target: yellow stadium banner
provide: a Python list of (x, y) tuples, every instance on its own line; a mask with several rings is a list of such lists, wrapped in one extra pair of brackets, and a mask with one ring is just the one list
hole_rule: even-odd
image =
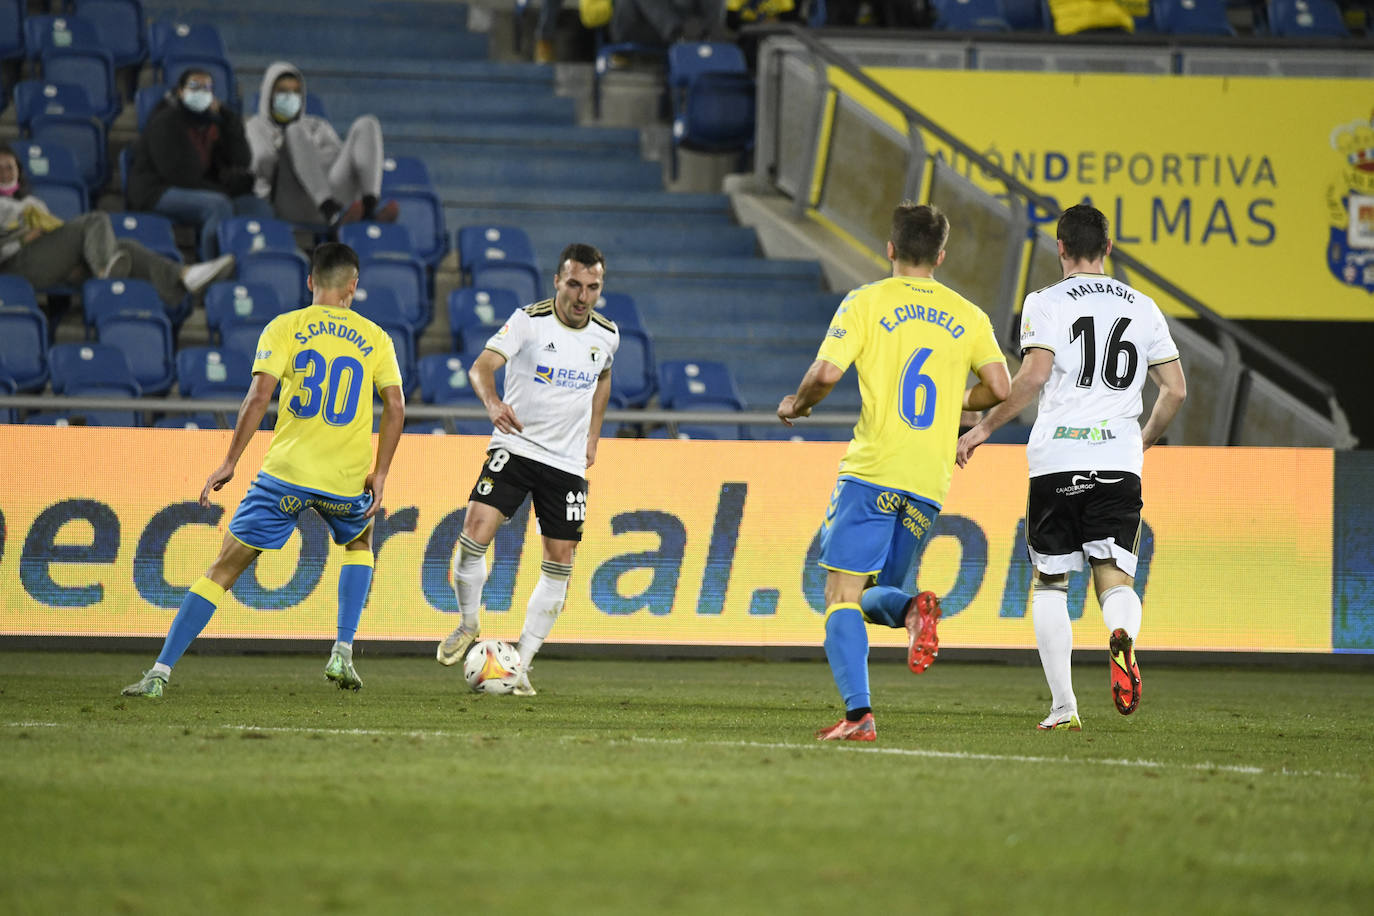
[[(831, 443), (616, 440), (603, 441), (591, 478), (585, 533), (553, 642), (743, 646), (819, 645), (823, 639), (822, 572), (815, 564), (816, 536), (844, 445)], [(144, 429), (0, 427), (5, 480), (0, 568), (0, 634), (162, 637), (185, 591), (212, 560), (270, 438), (261, 432), (245, 454), (236, 477), (205, 510), (195, 503), (205, 477), (222, 457), (230, 432)], [(1143, 648), (1330, 652), (1332, 648), (1332, 454), (1329, 450), (1167, 448), (1146, 453), (1144, 533), (1137, 586), (1144, 594)], [(1034, 639), (1028, 608), (1030, 573), (1024, 552), (1025, 458), (1020, 446), (984, 446), (954, 480), (953, 491), (915, 576), (944, 601), (941, 643), (953, 647), (1033, 647)], [(405, 436), (385, 492), (374, 584), (358, 635), (361, 640), (436, 640), (457, 624), (448, 568), (466, 500), (486, 446), (484, 438)], [(340, 553), (321, 522), (309, 512), (283, 551), (265, 554), (240, 581), (208, 626), (206, 637), (332, 638)], [(483, 632), (500, 639), (517, 637), (542, 558), (532, 516), (523, 512), (498, 534), (490, 559)], [(1069, 601), (1079, 645), (1097, 644), (1105, 637), (1097, 605), (1082, 576), (1073, 579)], [(904, 646), (904, 631), (869, 628), (875, 645)]]
[[(1374, 129), (1369, 82), (1364, 80), (981, 72), (870, 68), (864, 73), (1022, 181), (1066, 207), (1087, 199), (1107, 214), (1117, 244), (1224, 316), (1245, 319), (1374, 320)], [(905, 136), (905, 119), (834, 67), (829, 78), (841, 90)], [(928, 133), (927, 150), (994, 194), (1005, 190)], [(1177, 314), (1189, 314), (1166, 296), (1158, 296), (1162, 308)], [(829, 153), (842, 154), (845, 138), (835, 136)], [(951, 245), (977, 243), (960, 237), (955, 226)]]

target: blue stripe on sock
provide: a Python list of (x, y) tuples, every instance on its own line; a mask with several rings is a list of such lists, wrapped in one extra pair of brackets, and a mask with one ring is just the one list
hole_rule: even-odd
[(339, 642), (352, 643), (356, 634), (363, 607), (367, 598), (373, 574), (372, 565), (348, 564), (341, 567), (339, 579), (338, 598), (337, 638)]
[(157, 662), (172, 667), (177, 663), (191, 643), (202, 631), (208, 623), (218, 606), (195, 592), (188, 591), (169, 630)]
[(846, 705), (846, 711), (871, 706), (868, 666), (868, 640), (862, 613), (854, 607), (842, 607), (829, 614), (826, 620), (826, 636), (824, 646), (836, 685)]

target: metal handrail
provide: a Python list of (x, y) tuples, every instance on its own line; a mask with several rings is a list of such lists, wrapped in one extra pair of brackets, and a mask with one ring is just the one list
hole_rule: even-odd
[[(1026, 200), (1056, 219), (1063, 211), (1052, 198), (1043, 196), (967, 143), (921, 113), (869, 76), (854, 61), (827, 45), (808, 30), (797, 25), (777, 24), (750, 28), (747, 32), (760, 38), (772, 35), (785, 35), (795, 40), (816, 58), (836, 67), (903, 116), (907, 122), (909, 136), (914, 125), (932, 134), (1006, 187), (1008, 191)], [(1262, 339), (1218, 313), (1134, 256), (1115, 246), (1112, 257), (1114, 265), (1128, 268), (1158, 287), (1202, 318), (1212, 327), (1235, 340), (1317, 394), (1336, 414), (1340, 411), (1332, 384), (1286, 358), (1284, 354)], [(799, 200), (809, 200), (814, 179), (814, 159), (810, 159), (813, 166), (802, 174), (804, 186), (797, 194)], [(828, 84), (822, 84), (822, 106)]]

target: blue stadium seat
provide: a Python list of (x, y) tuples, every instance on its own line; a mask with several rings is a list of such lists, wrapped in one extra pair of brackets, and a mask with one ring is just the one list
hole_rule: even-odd
[(141, 87), (135, 91), (134, 102), (137, 118), (137, 128), (139, 135), (145, 131), (149, 118), (156, 109), (166, 98), (168, 90), (166, 84), (158, 83), (152, 85)]
[(392, 292), (403, 311), (406, 326), (412, 329), (419, 329), (427, 324), (431, 313), (425, 267), (417, 258), (403, 258), (390, 255), (383, 257), (361, 258), (358, 286), (373, 292), (384, 287)]
[(262, 283), (273, 287), (283, 308), (289, 310), (309, 303), (309, 292), (306, 286), (306, 279), (309, 273), (309, 261), (298, 251), (258, 251), (239, 258), (237, 266), (237, 280), (246, 283)]
[(249, 320), (233, 321), (226, 324), (221, 328), (219, 345), (222, 349), (237, 352), (252, 361), (255, 357), (258, 343), (267, 324)]
[(515, 262), (487, 261), (476, 265), (471, 274), (471, 285), (475, 287), (511, 289), (522, 304), (534, 303), (541, 300), (541, 277), (536, 265)]
[(468, 371), (474, 358), (457, 353), (428, 355), (419, 360), (418, 369), (422, 402), (430, 404), (448, 404), (465, 402), (475, 404), (481, 403), (471, 387)]
[(408, 397), (414, 389), (418, 381), (414, 340), (412, 331), (406, 325), (398, 323), (378, 323), (392, 339), (403, 381), (401, 386)]
[(164, 82), (169, 86), (176, 86), (183, 71), (190, 69), (207, 72), (211, 77), (214, 96), (235, 111), (240, 111), (240, 99), (233, 67), (225, 57), (205, 54), (192, 54), (186, 53), (178, 47), (173, 47), (165, 56), (163, 62)]
[(411, 334), (413, 348), (417, 329), (411, 322), (411, 316), (397, 297), (395, 291), (385, 286), (373, 287), (365, 287), (360, 282), (353, 301), (352, 310), (379, 325), (399, 325), (407, 327)]
[(281, 220), (239, 216), (221, 221), (217, 228), (217, 239), (221, 253), (231, 253), (240, 258), (252, 253), (266, 251), (296, 253), (298, 249), (293, 229), (289, 223)]
[(150, 313), (165, 314), (165, 306), (151, 282), (133, 278), (117, 279), (91, 279), (84, 282), (81, 288), (85, 321), (88, 330), (95, 328), (102, 317), (128, 313)]
[(625, 327), (620, 329), (620, 342), (612, 366), (612, 393), (627, 407), (640, 407), (647, 403), (656, 390), (656, 372), (652, 340), (643, 329)]
[(119, 114), (122, 104), (114, 75), (113, 59), (109, 51), (99, 48), (49, 46), (42, 51), (40, 58), (43, 79), (50, 82), (75, 84), (83, 87), (97, 116), (108, 123)]
[(95, 109), (82, 86), (73, 84), (48, 82), (41, 80), (24, 80), (14, 86), (15, 117), (20, 129), (27, 133), (34, 118), (41, 114), (61, 115), (66, 114), (77, 114), (94, 117)]
[(137, 212), (114, 212), (109, 215), (115, 236), (134, 240), (158, 254), (175, 261), (182, 262), (182, 255), (175, 242), (174, 228), (171, 220), (158, 214)]
[(24, 421), (25, 425), (108, 427), (137, 427), (141, 425), (138, 413), (130, 411), (108, 410), (69, 410), (43, 412), (30, 415)]
[(65, 221), (89, 211), (89, 196), (84, 187), (77, 187), (65, 182), (59, 183), (40, 180), (30, 182), (30, 194), (43, 201), (54, 215)]
[[(0, 361), (0, 395), (13, 395), (17, 393), (17, 386), (13, 378), (9, 374), (2, 361)], [(18, 423), (18, 411), (13, 408), (6, 408), (0, 411), (0, 423), (13, 424)]]
[(1227, 16), (1225, 0), (1153, 0), (1152, 8), (1155, 25), (1159, 32), (1178, 35), (1201, 35), (1234, 36), (1235, 32)]
[(1001, 0), (1002, 13), (1009, 28), (1015, 31), (1044, 31), (1052, 29), (1052, 25), (1046, 21), (1044, 8), (1042, 0)]
[(433, 270), (449, 251), (449, 240), (444, 221), (442, 201), (434, 191), (420, 188), (396, 188), (388, 189), (384, 187), (383, 198), (395, 201), (399, 209), (397, 224), (403, 226), (408, 230), (416, 255)]
[(423, 421), (407, 421), (404, 427), (404, 432), (408, 434), (425, 435), (448, 435), (448, 430), (442, 420), (425, 420)]
[(522, 304), (517, 294), (509, 289), (493, 289), (473, 287), (464, 287), (451, 291), (448, 301), (449, 324), (455, 350), (462, 351), (482, 346)]
[(738, 150), (742, 152), (752, 148), (755, 130), (755, 90), (742, 51), (733, 43), (681, 42), (669, 47), (667, 81), (673, 116), (671, 169), (674, 177), (677, 173), (677, 148), (715, 152)]
[(400, 189), (434, 191), (434, 185), (426, 165), (420, 157), (406, 156), (386, 157), (383, 166), (383, 179), (382, 190), (384, 196)]
[(23, 20), (24, 44), (28, 59), (32, 61), (39, 60), (43, 51), (52, 48), (78, 48), (97, 49), (103, 47), (93, 24), (78, 16), (38, 14), (26, 16)]
[(92, 342), (57, 344), (48, 351), (53, 393), (64, 395), (77, 395), (133, 397), (141, 396), (142, 390), (135, 378), (125, 353), (117, 347), (109, 344)]
[(102, 315), (97, 322), (97, 341), (116, 347), (125, 354), (134, 377), (145, 394), (165, 394), (171, 387), (176, 378), (173, 356), (173, 329), (170, 321), (163, 312), (144, 311)]
[[(319, 93), (310, 92), (306, 94), (305, 111), (309, 115), (329, 120), (325, 104)], [(256, 91), (247, 96), (244, 110), (247, 117), (257, 113), (260, 93)]]
[[(27, 5), (26, 0), (0, 0), (0, 61), (9, 61), (22, 59), (25, 54), (25, 48), (23, 22)], [(0, 108), (4, 103), (0, 101)], [(4, 93), (0, 93), (1, 99)]]
[(660, 402), (667, 409), (728, 409), (745, 410), (746, 406), (731, 372), (724, 363), (704, 360), (672, 360), (659, 364), (659, 380)]
[(0, 306), (0, 356), (20, 392), (40, 391), (48, 381), (49, 373), (47, 358), (49, 341), (47, 320), (37, 309), (22, 306)]
[(23, 163), (25, 173), (31, 182), (37, 181), (66, 184), (78, 189), (84, 189), (85, 185), (77, 161), (71, 151), (61, 146), (48, 146), (35, 142), (20, 141), (14, 148)]
[(162, 72), (167, 56), (174, 55), (203, 56), (227, 60), (227, 49), (216, 26), (212, 24), (192, 24), (158, 20), (150, 23), (148, 30), (150, 59), (156, 71)]
[(204, 347), (182, 347), (176, 354), (178, 388), (183, 397), (198, 398), (242, 398), (247, 391), (251, 381), (251, 362), (243, 354), (222, 348)]
[(463, 226), (457, 231), (456, 238), (459, 254), (459, 266), (462, 271), (469, 273), (477, 266), (485, 262), (515, 262), (532, 265), (538, 264), (534, 249), (528, 234), (519, 226), (484, 224)]
[(36, 313), (41, 313), (35, 291), (27, 279), (17, 274), (0, 273), (0, 307), (9, 309), (18, 308), (28, 309)]
[(204, 298), (207, 326), (216, 339), (228, 328), (237, 324), (249, 324), (260, 329), (284, 311), (280, 303), (276, 289), (268, 284), (229, 281), (213, 283), (206, 291)]
[(1268, 9), (1269, 28), (1274, 35), (1287, 38), (1348, 37), (1349, 33), (1344, 23), (1340, 8), (1334, 0), (1269, 0)]
[(936, 20), (935, 27), (942, 30), (957, 31), (1009, 31), (1011, 27), (1005, 17), (999, 0), (935, 0)]
[(628, 294), (611, 292), (603, 294), (596, 307), (600, 314), (614, 322), (622, 332), (628, 329), (633, 330), (644, 330), (642, 317), (634, 298)]
[(118, 155), (118, 166), (120, 185), (126, 210), (130, 207), (128, 194), (129, 188), (129, 172), (132, 162), (133, 146), (124, 146)]
[(143, 8), (139, 0), (78, 0), (75, 6), (76, 14), (93, 25), (101, 45), (111, 51), (116, 67), (134, 66), (142, 63), (148, 56), (147, 38)]
[(216, 415), (212, 413), (201, 413), (177, 414), (169, 415), (161, 418), (150, 425), (159, 428), (190, 429), (221, 429), (222, 427)]
[(72, 153), (77, 163), (84, 186), (91, 195), (97, 195), (108, 181), (107, 141), (104, 123), (92, 114), (66, 113), (62, 114), (39, 114), (30, 121), (30, 133), (33, 141), (46, 147), (63, 146)]
[(748, 438), (758, 441), (789, 441), (848, 442), (852, 437), (852, 426), (832, 426), (812, 425), (803, 420), (792, 427), (787, 427), (778, 422), (766, 425), (752, 425), (744, 427)]
[(374, 222), (359, 222), (340, 226), (337, 239), (355, 250), (360, 259), (373, 257), (394, 255), (407, 258), (414, 257), (416, 253), (408, 229), (399, 223), (389, 224)]

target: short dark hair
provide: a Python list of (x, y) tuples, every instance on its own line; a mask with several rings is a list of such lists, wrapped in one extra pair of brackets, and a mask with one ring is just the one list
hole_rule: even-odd
[(904, 201), (893, 210), (891, 240), (894, 247), (896, 260), (913, 265), (934, 267), (940, 251), (944, 249), (949, 233), (949, 220), (935, 205), (918, 205), (910, 201)]
[(1104, 213), (1089, 204), (1077, 204), (1066, 209), (1058, 220), (1056, 238), (1063, 243), (1065, 257), (1070, 260), (1092, 262), (1104, 257), (1107, 252), (1109, 237), (1109, 223)]
[(178, 90), (184, 89), (188, 81), (195, 76), (202, 76), (210, 78), (213, 83), (213, 74), (206, 70), (192, 67), (181, 72), (176, 85)]
[(605, 260), (601, 252), (594, 246), (582, 243), (572, 243), (563, 249), (556, 267), (555, 276), (560, 276), (564, 265), (570, 260), (588, 267), (599, 265), (605, 268)]
[(347, 285), (359, 269), (359, 259), (355, 251), (347, 245), (335, 242), (326, 242), (316, 247), (312, 255), (311, 275), (315, 288), (340, 289)]

